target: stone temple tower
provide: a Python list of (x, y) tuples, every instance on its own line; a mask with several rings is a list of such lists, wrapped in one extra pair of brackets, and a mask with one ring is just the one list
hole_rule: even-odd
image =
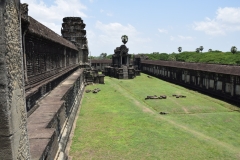
[(86, 30), (84, 30), (84, 29), (86, 25), (80, 17), (65, 17), (64, 19), (63, 17), (62, 30), (61, 28), (62, 37), (70, 41), (76, 45), (79, 51), (79, 59), (80, 65), (86, 65), (88, 62), (88, 47), (86, 35)]

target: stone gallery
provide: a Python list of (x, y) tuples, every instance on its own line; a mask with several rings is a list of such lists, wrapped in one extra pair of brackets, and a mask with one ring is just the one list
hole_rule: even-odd
[(85, 85), (84, 67), (89, 66), (88, 61), (88, 47), (86, 35), (85, 25), (80, 17), (67, 17), (63, 18), (62, 31), (62, 36), (57, 34), (30, 16), (28, 14), (28, 4), (21, 4), (19, 0), (4, 0), (0, 2), (0, 89), (0, 155), (1, 159), (7, 160), (16, 159), (22, 160), (33, 159), (47, 159), (51, 160), (55, 158), (63, 159), (67, 159), (67, 155), (65, 151), (67, 143), (78, 108)]

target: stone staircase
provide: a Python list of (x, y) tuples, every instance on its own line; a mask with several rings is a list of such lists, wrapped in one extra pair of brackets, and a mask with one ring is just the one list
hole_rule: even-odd
[(122, 66), (123, 70), (123, 79), (128, 79), (128, 70), (127, 66), (124, 65)]

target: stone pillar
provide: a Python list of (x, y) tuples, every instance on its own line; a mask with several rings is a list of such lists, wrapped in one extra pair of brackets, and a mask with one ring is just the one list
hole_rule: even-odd
[(202, 86), (203, 88), (203, 74), (204, 73), (200, 72), (200, 84), (199, 82), (201, 88)]
[(123, 66), (122, 65), (122, 56), (120, 56), (120, 63), (119, 67)]
[(207, 90), (209, 87), (209, 78), (208, 73), (206, 73), (205, 80), (206, 83), (205, 86)]
[(22, 159), (26, 160), (30, 159), (29, 150), (29, 145), (27, 131), (27, 121), (25, 101), (25, 97), (23, 72), (23, 58), (21, 42), (21, 36), (20, 9), (19, 11), (20, 4), (20, 0), (1, 0), (0, 3), (0, 159), (9, 160), (22, 160)]
[(82, 50), (83, 54), (83, 62), (84, 64), (88, 62), (87, 58), (88, 60), (88, 50), (86, 49), (84, 49)]
[(66, 47), (64, 47), (64, 68), (66, 68), (66, 58), (67, 60), (66, 55), (67, 57), (66, 52)]
[(79, 52), (78, 51), (79, 55), (79, 64), (82, 64), (83, 62), (83, 52), (81, 48), (78, 48)]
[(233, 76), (230, 77), (231, 81), (231, 96), (235, 96), (235, 86), (236, 88), (235, 81), (235, 77)]
[(215, 73), (214, 80), (214, 90), (217, 91), (217, 85), (218, 79), (218, 75), (219, 74)]
[(222, 93), (225, 94), (226, 92), (226, 77), (225, 74), (222, 80)]
[(184, 70), (184, 81), (186, 84), (187, 80), (187, 72), (188, 71)]

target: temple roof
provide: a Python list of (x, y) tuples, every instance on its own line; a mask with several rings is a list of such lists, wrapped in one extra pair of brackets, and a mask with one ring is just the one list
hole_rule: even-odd
[[(240, 66), (228, 65), (211, 64), (201, 63), (191, 63), (187, 62), (171, 61), (152, 60), (142, 60), (141, 63), (144, 64), (159, 65), (169, 67), (171, 67), (183, 69), (187, 69), (199, 71), (211, 72), (215, 73), (233, 75), (240, 76)], [(111, 60), (107, 59), (103, 60), (91, 60), (92, 63), (111, 63)]]
[(119, 46), (121, 47), (116, 47), (116, 49), (114, 51), (114, 55), (112, 56), (124, 55), (128, 55), (128, 51), (129, 49), (124, 45)]
[(240, 76), (240, 66), (226, 65), (211, 64), (201, 63), (191, 63), (187, 62), (171, 61), (152, 60), (142, 60), (141, 63), (146, 64), (160, 65), (162, 66), (178, 68), (194, 70), (200, 71), (213, 72), (213, 73), (226, 74)]
[(52, 41), (60, 44), (75, 50), (78, 50), (75, 45), (71, 42), (62, 37), (50, 29), (33, 18), (29, 16), (29, 18), (28, 19), (30, 23), (28, 28), (29, 30), (27, 31), (33, 34), (35, 34), (41, 37), (48, 39)]

